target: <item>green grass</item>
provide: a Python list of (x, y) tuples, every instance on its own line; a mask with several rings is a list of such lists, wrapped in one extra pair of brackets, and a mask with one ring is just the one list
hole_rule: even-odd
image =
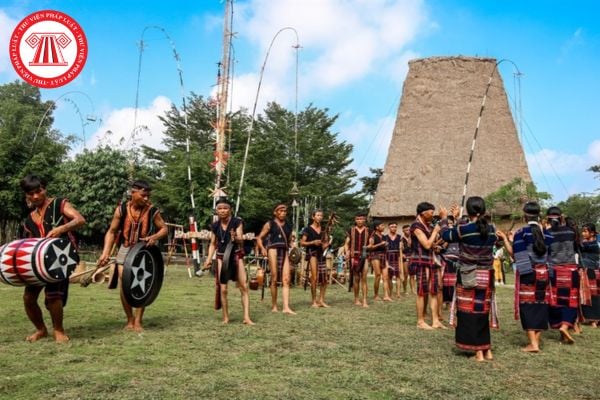
[(334, 286), (328, 291), (329, 309), (310, 309), (309, 292), (298, 288), (292, 289), (292, 305), (299, 315), (272, 314), (267, 299), (261, 303), (259, 291), (251, 291), (251, 316), (257, 325), (250, 327), (241, 324), (241, 306), (237, 289), (230, 288), (231, 324), (222, 326), (220, 311), (213, 311), (213, 279), (188, 279), (185, 268), (171, 266), (167, 273), (161, 294), (146, 312), (144, 334), (122, 331), (124, 318), (116, 291), (108, 291), (104, 285), (83, 288), (72, 284), (68, 306), (65, 310), (65, 326), (72, 341), (67, 345), (58, 345), (48, 338), (32, 344), (23, 341), (33, 328), (23, 312), (22, 289), (0, 285), (3, 320), (0, 329), (0, 398), (13, 399), (57, 398), (64, 399), (164, 399), (298, 399), (542, 399), (546, 398), (595, 399), (600, 397), (598, 361), (600, 354), (600, 331), (587, 328), (572, 347), (559, 344), (557, 332), (551, 331), (544, 335), (543, 352), (537, 355), (525, 354), (518, 350), (526, 342), (519, 323), (512, 318), (512, 287), (498, 287), (501, 330), (491, 334), (496, 361), (479, 364), (467, 355), (455, 350), (452, 330), (426, 332), (415, 329), (414, 297), (410, 296), (393, 303), (377, 303), (366, 309), (355, 307), (347, 290)]

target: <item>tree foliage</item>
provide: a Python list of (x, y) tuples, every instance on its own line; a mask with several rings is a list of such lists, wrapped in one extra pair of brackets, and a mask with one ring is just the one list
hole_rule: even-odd
[[(187, 102), (188, 124), (186, 129), (183, 113), (174, 106), (161, 119), (165, 127), (164, 151), (143, 146), (145, 161), (155, 171), (159, 171), (153, 181), (155, 187), (153, 198), (162, 208), (164, 217), (171, 222), (187, 225), (188, 216), (192, 214), (190, 188), (194, 192), (195, 217), (202, 225), (210, 220), (212, 213), (212, 191), (215, 185), (215, 172), (208, 167), (214, 156), (214, 131), (212, 124), (216, 117), (216, 111), (209, 101), (200, 96), (192, 93)], [(231, 140), (226, 147), (237, 154), (243, 150), (241, 135), (247, 122), (247, 117), (242, 113), (234, 113), (229, 117)], [(231, 172), (235, 167), (236, 157), (230, 157), (228, 173), (223, 177), (223, 184), (227, 186), (228, 192), (232, 193), (230, 181)], [(191, 168), (192, 189), (188, 181), (188, 164)], [(186, 152), (186, 142), (189, 135), (191, 148)]]
[(540, 202), (543, 206), (544, 201), (551, 200), (551, 195), (545, 192), (539, 192), (532, 182), (526, 182), (520, 178), (515, 178), (510, 182), (502, 186), (494, 192), (488, 195), (485, 199), (489, 211), (493, 217), (508, 216), (514, 221), (520, 218), (522, 214), (522, 208), (525, 203), (529, 201), (535, 201)]
[(596, 224), (600, 224), (600, 195), (594, 195), (576, 194), (569, 197), (568, 199), (557, 204), (560, 207), (563, 214), (572, 218), (576, 221), (579, 226), (585, 223), (591, 222)]
[(367, 197), (372, 198), (374, 195), (377, 189), (379, 181), (383, 173), (383, 168), (369, 168), (369, 172), (373, 175), (359, 178), (359, 180), (362, 184), (361, 192), (365, 194)]
[[(258, 231), (266, 219), (271, 218), (271, 209), (276, 201), (293, 201), (290, 192), (295, 180), (298, 184), (298, 200), (310, 196), (319, 198), (321, 206), (331, 209), (364, 207), (364, 202), (358, 195), (348, 194), (353, 185), (354, 171), (350, 169), (352, 145), (338, 141), (337, 134), (331, 132), (331, 128), (337, 117), (328, 116), (328, 111), (310, 106), (298, 114), (298, 140), (296, 148), (295, 137), (296, 116), (276, 103), (270, 103), (262, 116), (257, 117), (252, 132), (244, 183), (242, 189), (239, 214), (246, 222), (246, 230)], [(212, 124), (217, 115), (210, 102), (199, 96), (192, 94), (188, 102), (188, 131), (186, 131), (182, 113), (174, 106), (162, 119), (166, 128), (165, 151), (143, 147), (145, 160), (161, 173), (156, 178), (154, 198), (163, 208), (166, 217), (181, 224), (187, 224), (187, 217), (191, 211), (186, 165), (190, 164), (196, 205), (195, 216), (202, 226), (212, 217), (212, 199), (211, 194), (215, 184), (215, 172), (209, 168), (209, 164), (214, 158), (214, 131)], [(229, 116), (230, 123), (227, 147), (230, 153), (222, 184), (231, 200), (236, 200), (243, 164), (243, 157), (248, 136), (250, 117), (242, 110)], [(190, 153), (185, 151), (188, 134), (190, 138)]]
[(107, 147), (101, 147), (91, 151), (85, 150), (74, 158), (63, 163), (60, 167), (51, 188), (50, 194), (67, 197), (70, 201), (86, 219), (86, 225), (78, 232), (85, 236), (97, 243), (101, 243), (104, 233), (108, 227), (115, 208), (119, 201), (123, 199), (128, 185), (129, 157), (125, 152)]
[(330, 131), (338, 116), (328, 116), (328, 109), (319, 109), (310, 105), (297, 115), (297, 149), (295, 148), (296, 140), (296, 117), (292, 112), (275, 103), (270, 103), (257, 121), (254, 129), (247, 174), (242, 200), (243, 210), (249, 225), (257, 228), (266, 219), (270, 217), (273, 204), (278, 201), (291, 201), (292, 197), (290, 191), (296, 181), (299, 190), (296, 199), (319, 198), (318, 206), (326, 210), (335, 210), (344, 220), (358, 208), (367, 205), (359, 194), (350, 192), (354, 185), (355, 171), (350, 168), (352, 145), (339, 140), (337, 133)]
[(27, 211), (24, 205), (23, 196), (19, 187), (19, 182), (27, 173), (35, 173), (51, 181), (56, 171), (58, 166), (66, 155), (73, 138), (62, 136), (59, 131), (50, 129), (53, 121), (52, 113), (55, 107), (53, 101), (42, 102), (39, 89), (22, 82), (16, 81), (12, 83), (0, 85), (0, 202), (0, 241), (5, 242), (9, 236), (14, 236), (14, 227), (23, 218)]

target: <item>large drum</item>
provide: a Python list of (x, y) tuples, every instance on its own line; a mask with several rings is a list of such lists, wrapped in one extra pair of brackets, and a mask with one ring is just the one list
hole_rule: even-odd
[(68, 278), (79, 262), (79, 257), (72, 243), (67, 238), (31, 238), (13, 241), (0, 247), (0, 282), (15, 286), (40, 286), (61, 281)]
[(146, 242), (141, 241), (131, 247), (125, 258), (123, 266), (122, 287), (124, 296), (128, 304), (134, 307), (144, 307), (148, 306), (155, 300), (158, 295), (162, 285), (164, 272), (164, 263), (160, 249), (156, 246), (146, 246)]

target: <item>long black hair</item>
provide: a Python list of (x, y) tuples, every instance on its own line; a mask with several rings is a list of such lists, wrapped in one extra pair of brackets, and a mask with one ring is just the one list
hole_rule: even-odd
[(466, 204), (467, 213), (471, 217), (477, 217), (476, 224), (477, 224), (480, 236), (483, 240), (486, 240), (489, 234), (489, 224), (485, 216), (486, 208), (484, 199), (478, 196), (468, 197)]
[(524, 217), (526, 222), (537, 222), (534, 224), (529, 224), (532, 233), (533, 239), (533, 250), (536, 255), (541, 257), (546, 254), (547, 250), (546, 243), (545, 245), (544, 235), (538, 223), (541, 210), (540, 205), (536, 202), (528, 202), (523, 206)]
[(547, 219), (551, 226), (550, 230), (552, 231), (557, 229), (561, 224), (562, 216), (562, 212), (560, 208), (556, 206), (553, 206), (547, 209)]

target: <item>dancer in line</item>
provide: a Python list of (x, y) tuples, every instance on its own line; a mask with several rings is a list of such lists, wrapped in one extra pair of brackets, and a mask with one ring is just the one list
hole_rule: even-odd
[[(218, 220), (209, 226), (212, 233), (208, 253), (204, 267), (208, 270), (216, 251), (217, 261), (217, 282), (222, 310), (223, 319), (223, 324), (229, 324), (228, 289), (228, 280), (236, 281), (236, 284), (240, 291), (243, 310), (243, 324), (252, 325), (255, 323), (250, 319), (249, 310), (249, 298), (246, 272), (243, 261), (243, 221), (239, 218), (232, 216), (232, 209), (231, 204), (226, 198), (222, 197), (216, 201), (216, 211)], [(230, 244), (234, 246), (231, 256), (233, 259), (229, 265), (224, 265), (223, 261), (227, 248)]]
[(515, 302), (515, 320), (520, 318), (523, 331), (524, 329), (529, 343), (521, 351), (536, 353), (540, 351), (540, 345), (541, 333), (548, 329), (550, 294), (550, 281), (548, 265), (548, 253), (553, 239), (549, 232), (544, 229), (540, 222), (540, 205), (535, 202), (527, 202), (523, 208), (523, 219), (527, 225), (517, 230), (514, 235), (512, 245), (508, 237), (502, 232), (498, 230), (498, 235), (503, 241), (506, 249), (514, 258), (516, 267)]
[[(446, 328), (441, 322), (438, 310), (438, 291), (442, 289), (439, 286), (439, 269), (435, 267), (433, 260), (433, 252), (440, 228), (439, 224), (434, 227), (430, 226), (434, 215), (435, 206), (427, 202), (423, 202), (418, 204), (416, 211), (417, 216), (410, 228), (412, 248), (411, 251), (410, 268), (414, 269), (416, 274), (417, 297), (416, 299), (417, 321), (417, 328), (429, 330), (436, 328)], [(432, 325), (425, 323), (425, 309), (427, 296), (432, 314)]]
[[(323, 218), (323, 214), (322, 210), (314, 210), (311, 214), (312, 223), (304, 229), (300, 244), (306, 248), (306, 260), (309, 265), (310, 271), (311, 296), (313, 308), (325, 307), (329, 307), (325, 301), (325, 295), (327, 287), (327, 268), (324, 254), (324, 250), (329, 247), (329, 242), (326, 231), (321, 225)], [(318, 298), (317, 296), (317, 285), (321, 286)]]
[[(486, 208), (484, 200), (480, 197), (474, 196), (467, 199), (466, 208), (469, 219), (469, 223), (449, 228), (447, 218), (448, 214), (447, 210), (442, 208), (440, 212), (442, 230), (441, 235), (444, 241), (451, 243), (455, 242), (459, 243), (459, 271), (456, 284), (456, 305), (452, 307), (456, 312), (456, 326), (455, 337), (456, 345), (460, 350), (474, 351), (476, 361), (492, 360), (490, 325), (494, 328), (498, 328), (494, 291), (493, 248), (497, 240), (495, 228), (489, 224), (485, 216)], [(451, 212), (455, 219), (459, 217), (459, 207), (455, 205), (451, 208)], [(452, 324), (455, 315), (451, 313), (450, 319)]]
[[(282, 312), (288, 314), (296, 314), (290, 307), (290, 295), (291, 267), (288, 253), (293, 242), (292, 234), (293, 232), (292, 226), (286, 220), (288, 210), (286, 204), (282, 203), (277, 203), (273, 210), (273, 214), (274, 218), (266, 222), (256, 240), (257, 245), (262, 256), (268, 258), (269, 265), (271, 273), (270, 287), (272, 312), (277, 312), (278, 283), (281, 283), (283, 301)], [(267, 244), (266, 248), (264, 243), (265, 239)]]

